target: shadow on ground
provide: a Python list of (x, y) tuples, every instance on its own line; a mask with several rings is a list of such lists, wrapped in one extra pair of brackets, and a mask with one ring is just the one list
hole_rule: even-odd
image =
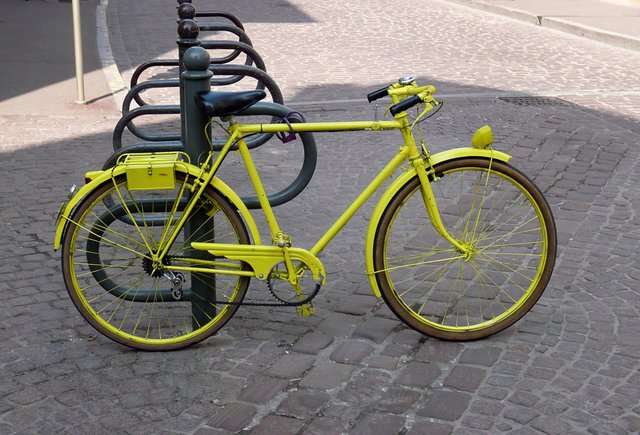
[[(627, 277), (629, 261), (637, 261), (639, 252), (621, 250), (616, 235), (632, 218), (634, 205), (612, 200), (607, 190), (625, 156), (637, 157), (637, 136), (618, 126), (620, 119), (573, 105), (521, 106), (493, 97), (500, 90), (465, 88), (441, 82), (440, 92), (479, 95), (473, 98), (452, 97), (429, 122), (426, 137), (435, 151), (466, 144), (474, 130), (485, 123), (493, 124), (497, 148), (514, 155), (513, 164), (529, 175), (545, 192), (557, 217), (561, 247), (556, 272), (543, 298), (519, 324), (498, 335), (474, 344), (447, 343), (421, 337), (395, 320), (387, 308), (372, 297), (364, 271), (362, 248), (370, 203), (322, 254), (330, 280), (317, 299), (317, 314), (304, 320), (287, 309), (243, 308), (219, 334), (188, 350), (165, 354), (134, 352), (100, 337), (79, 317), (64, 289), (57, 253), (52, 252), (53, 217), (70, 184), (82, 182), (82, 172), (100, 167), (110, 153), (111, 129), (116, 119), (98, 120), (94, 134), (82, 135), (82, 122), (59, 118), (1, 117), (0, 128), (10, 128), (42, 142), (35, 146), (1, 153), (2, 204), (0, 219), (5, 229), (0, 248), (3, 303), (0, 312), (1, 431), (110, 431), (151, 432), (168, 428), (191, 433), (201, 428), (221, 428), (234, 432), (253, 425), (258, 432), (282, 419), (297, 428), (318, 426), (340, 431), (370, 425), (380, 414), (395, 433), (408, 425), (447, 434), (483, 407), (490, 407), (516, 430), (531, 423), (520, 418), (523, 397), (533, 401), (526, 407), (539, 416), (554, 407), (560, 425), (586, 429), (607, 419), (597, 413), (604, 406), (622, 410), (636, 397), (637, 383), (628, 373), (638, 368), (639, 347), (632, 331), (638, 316), (638, 292)], [(317, 173), (305, 193), (275, 212), (300, 246), (309, 246), (372, 177), (372, 171), (392, 156), (399, 142), (389, 133), (351, 133), (343, 135), (317, 134), (319, 153)], [(277, 183), (296, 170), (296, 147), (267, 144), (256, 153), (266, 180)], [(350, 103), (340, 107), (305, 106), (309, 120), (371, 118), (374, 111), (368, 104)], [(361, 98), (371, 89), (344, 86), (334, 89), (309, 88), (300, 93), (306, 97), (340, 94), (347, 98)], [(224, 179), (240, 191), (245, 186), (240, 169), (232, 160)], [(337, 351), (352, 346), (367, 350), (358, 361), (340, 361)], [(606, 370), (618, 367), (624, 379), (606, 388)], [(612, 392), (592, 398), (588, 407), (581, 398), (588, 389), (607, 388)], [(49, 141), (50, 133), (71, 129), (65, 140)], [(448, 410), (436, 413), (434, 400), (450, 400)], [(590, 417), (578, 422), (574, 415), (578, 411)], [(249, 294), (266, 290), (253, 283)], [(624, 174), (636, 180), (637, 172)]]

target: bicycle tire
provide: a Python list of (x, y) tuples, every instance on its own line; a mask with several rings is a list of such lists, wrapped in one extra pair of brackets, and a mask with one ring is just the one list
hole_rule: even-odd
[(383, 298), (392, 311), (408, 326), (424, 334), (444, 340), (459, 341), (477, 340), (499, 332), (512, 325), (530, 310), (542, 294), (551, 276), (556, 256), (556, 232), (552, 212), (542, 193), (525, 175), (506, 163), (482, 158), (464, 158), (440, 163), (434, 168), (436, 175), (431, 183), (443, 223), (450, 235), (473, 250), (465, 257), (435, 230), (426, 212), (417, 175), (402, 186), (388, 204), (379, 221), (373, 247), (375, 274)]
[[(162, 237), (175, 225), (186, 204), (186, 196), (196, 179), (176, 168), (176, 189), (152, 190), (131, 190), (125, 173), (97, 187), (82, 200), (71, 215), (62, 243), (62, 264), (64, 280), (72, 301), (83, 317), (100, 333), (121, 344), (141, 350), (174, 350), (186, 347), (205, 339), (216, 332), (235, 314), (247, 291), (250, 277), (233, 275), (205, 274), (196, 272), (173, 273), (173, 277), (154, 267), (150, 259), (151, 251), (160, 249)], [(198, 260), (215, 260), (208, 252), (191, 250), (190, 243), (193, 239), (223, 243), (250, 244), (250, 239), (243, 221), (229, 201), (213, 187), (208, 185), (185, 225), (192, 228), (190, 237), (184, 231), (171, 247), (165, 264), (181, 267), (197, 265)], [(247, 264), (224, 259), (220, 267), (245, 269)], [(178, 288), (170, 278), (184, 280)]]

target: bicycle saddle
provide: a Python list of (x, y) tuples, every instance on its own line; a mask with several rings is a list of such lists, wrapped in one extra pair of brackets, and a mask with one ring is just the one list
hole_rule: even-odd
[(251, 90), (253, 91), (231, 92), (225, 92), (209, 91), (196, 93), (195, 102), (199, 109), (208, 115), (218, 117), (234, 115), (246, 109), (264, 98), (267, 93), (263, 90)]

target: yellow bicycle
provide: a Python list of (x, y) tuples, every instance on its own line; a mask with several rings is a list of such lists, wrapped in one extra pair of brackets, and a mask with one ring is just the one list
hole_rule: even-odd
[[(265, 282), (279, 304), (295, 306), (300, 315), (313, 313), (312, 299), (327, 279), (319, 254), (377, 189), (392, 179), (373, 211), (365, 241), (366, 272), (373, 290), (404, 323), (421, 333), (447, 340), (476, 340), (506, 329), (529, 311), (544, 291), (553, 270), (556, 252), (556, 232), (552, 213), (545, 198), (532, 181), (509, 164), (510, 156), (489, 147), (493, 140), (490, 127), (481, 127), (472, 138), (472, 146), (430, 154), (421, 140), (417, 142), (412, 131), (439, 102), (434, 99), (434, 86), (420, 86), (410, 77), (404, 77), (396, 83), (368, 95), (370, 101), (389, 96), (391, 100), (386, 120), (354, 122), (316, 122), (239, 124), (234, 116), (264, 98), (264, 91), (199, 93), (196, 104), (210, 116), (223, 121), (228, 137), (220, 153), (211, 152), (201, 165), (191, 164), (183, 152), (124, 154), (112, 169), (86, 173), (86, 182), (61, 208), (53, 247), (62, 249), (62, 264), (65, 284), (76, 307), (89, 323), (104, 335), (124, 345), (147, 350), (175, 350), (203, 340), (220, 329), (241, 306), (251, 277)], [(358, 130), (400, 130), (404, 143), (388, 163), (310, 250), (292, 246), (292, 237), (279, 227), (244, 138), (256, 133), (290, 133)], [(271, 235), (265, 244), (249, 211), (237, 194), (215, 174), (231, 149), (239, 151), (269, 227)], [(418, 106), (415, 116), (407, 114), (412, 106)]]

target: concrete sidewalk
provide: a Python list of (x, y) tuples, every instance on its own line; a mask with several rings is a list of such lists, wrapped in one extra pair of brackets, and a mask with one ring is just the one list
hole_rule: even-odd
[(28, 115), (87, 116), (94, 117), (118, 112), (113, 101), (111, 89), (106, 81), (97, 47), (96, 14), (99, 0), (82, 1), (81, 6), (84, 64), (84, 84), (86, 104), (77, 104), (71, 3), (64, 2), (10, 0), (6, 5), (4, 18), (0, 24), (1, 41), (0, 50), (0, 115)]
[(446, 0), (451, 2), (524, 21), (547, 28), (558, 30), (616, 46), (634, 50), (640, 50), (640, 0), (634, 0), (476, 0)]

